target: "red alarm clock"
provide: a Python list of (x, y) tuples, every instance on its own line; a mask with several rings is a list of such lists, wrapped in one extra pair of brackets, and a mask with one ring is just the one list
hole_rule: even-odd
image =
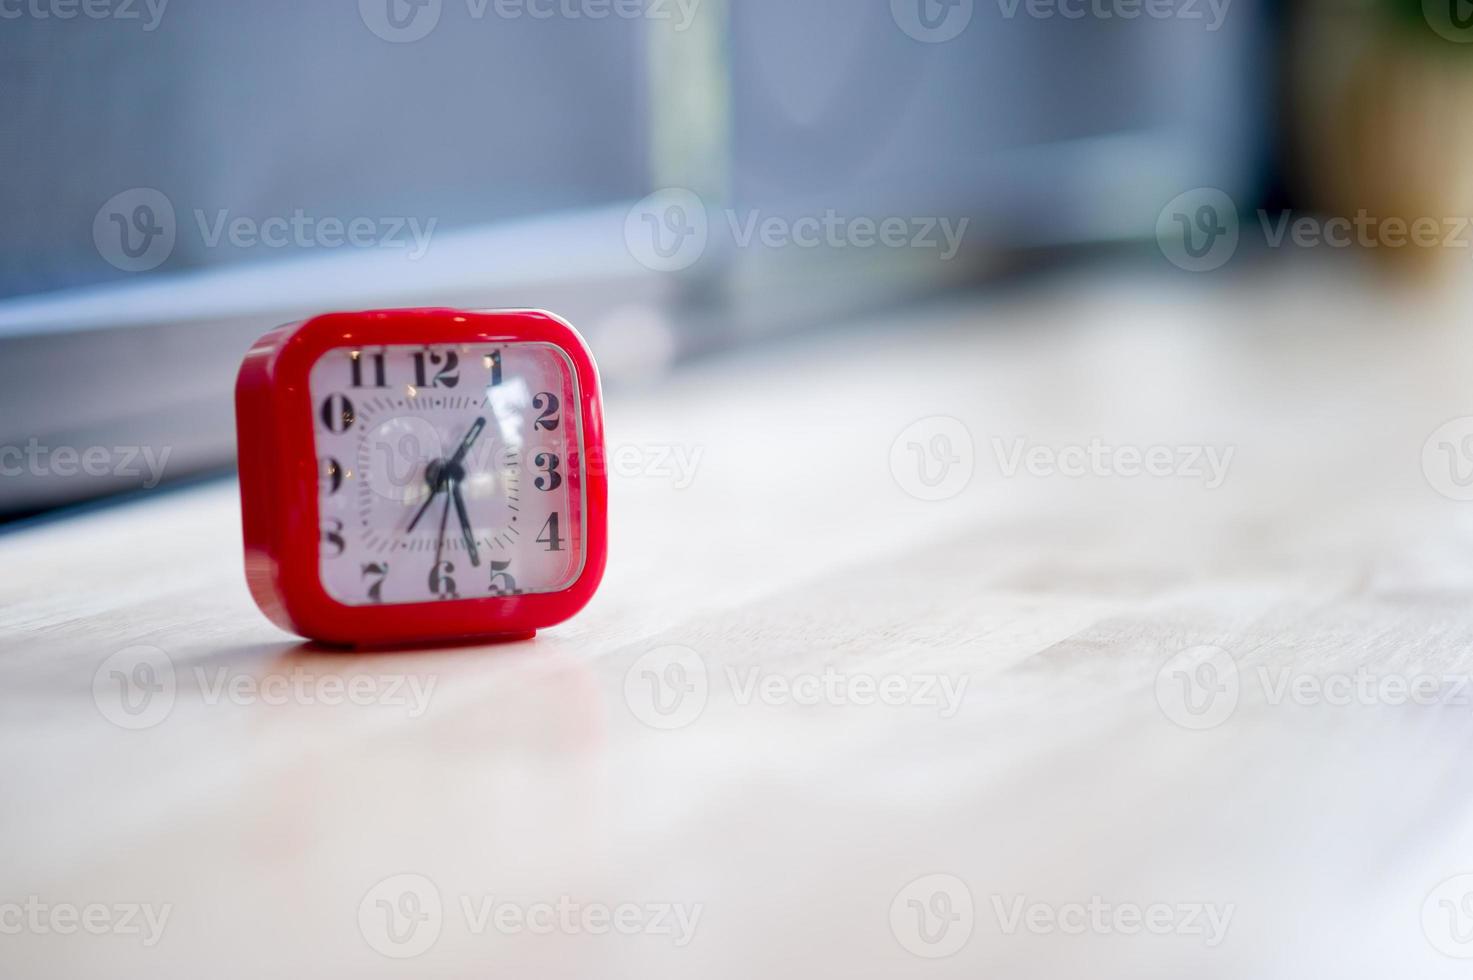
[(247, 580), (262, 611), (282, 628), (327, 643), (369, 646), (440, 640), (526, 638), (575, 614), (592, 598), (606, 567), (606, 485), (601, 398), (595, 365), (585, 342), (569, 324), (546, 312), (421, 309), (329, 314), (275, 330), (257, 341), (242, 363), (235, 392)]

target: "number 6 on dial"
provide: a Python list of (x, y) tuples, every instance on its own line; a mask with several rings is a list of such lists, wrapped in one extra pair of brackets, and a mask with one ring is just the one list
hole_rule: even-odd
[(587, 347), (573, 328), (551, 314), (535, 311), (466, 312), (434, 309), (329, 314), (272, 331), (255, 344), (243, 362), (235, 391), (247, 581), (265, 615), (284, 628), (323, 642), (366, 646), (458, 639), (526, 638), (575, 614), (591, 599), (606, 566), (606, 483), (601, 400), (596, 369)]

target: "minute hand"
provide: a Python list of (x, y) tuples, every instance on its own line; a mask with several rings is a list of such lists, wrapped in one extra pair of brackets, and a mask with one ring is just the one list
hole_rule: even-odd
[(486, 421), (484, 417), (479, 417), (475, 421), (463, 439), (455, 454), (451, 457), (445, 469), (452, 470), (462, 462), (474, 443), (486, 426)]

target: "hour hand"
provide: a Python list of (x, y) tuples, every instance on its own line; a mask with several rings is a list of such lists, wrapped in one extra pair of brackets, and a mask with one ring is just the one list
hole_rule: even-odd
[(451, 496), (453, 500), (464, 541), (466, 545), (472, 565), (479, 567), (479, 558), (478, 551), (471, 528), (467, 509), (460, 491), (459, 483), (452, 481), (449, 485)]
[(440, 482), (437, 481), (431, 484), (431, 491), (424, 503), (409, 525), (407, 531), (412, 532), (433, 503), (443, 486)]

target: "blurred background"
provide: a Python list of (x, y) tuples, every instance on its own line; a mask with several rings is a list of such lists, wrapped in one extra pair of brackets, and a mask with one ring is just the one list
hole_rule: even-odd
[(264, 329), (324, 310), (424, 305), (549, 307), (587, 333), (612, 389), (644, 384), (692, 358), (843, 323), (846, 316), (1019, 281), (1062, 282), (1090, 270), (1202, 283), (1313, 248), (1399, 288), (1438, 289), (1458, 278), (1471, 239), (1473, 8), (1466, 0), (374, 0), (229, 4), (219, 0), (0, 0), (0, 473), (0, 517), (11, 520), (102, 497), (230, 470), (233, 460), (232, 384), (242, 353)]
[[(1473, 739), (1473, 332), (1468, 329), (1473, 234), (1473, 0), (0, 0), (0, 779), (0, 976), (225, 976), (505, 976), (1184, 977), (1465, 977), (1473, 951), (1473, 790), (1464, 749)], [(266, 329), (324, 311), (422, 305), (549, 308), (586, 334), (605, 378), (612, 483), (610, 570), (589, 610), (532, 643), (344, 655), (284, 634), (259, 614), (242, 586), (232, 392), (243, 353)], [(473, 930), (462, 901), (495, 898), (707, 903), (699, 940)], [(1220, 947), (1191, 936), (1004, 926), (1013, 896), (1057, 909), (1085, 901), (1218, 904), (1240, 911)], [(91, 918), (92, 901), (179, 908), (165, 943), (11, 926), (34, 899)], [(431, 936), (405, 889), (419, 875), (436, 897)], [(961, 685), (949, 716), (918, 693), (929, 683)], [(800, 686), (834, 677), (847, 686), (810, 704)], [(376, 694), (363, 704), (319, 697), (367, 682)], [(399, 681), (427, 692), (419, 714), (403, 709)], [(911, 703), (874, 703), (897, 680)]]

